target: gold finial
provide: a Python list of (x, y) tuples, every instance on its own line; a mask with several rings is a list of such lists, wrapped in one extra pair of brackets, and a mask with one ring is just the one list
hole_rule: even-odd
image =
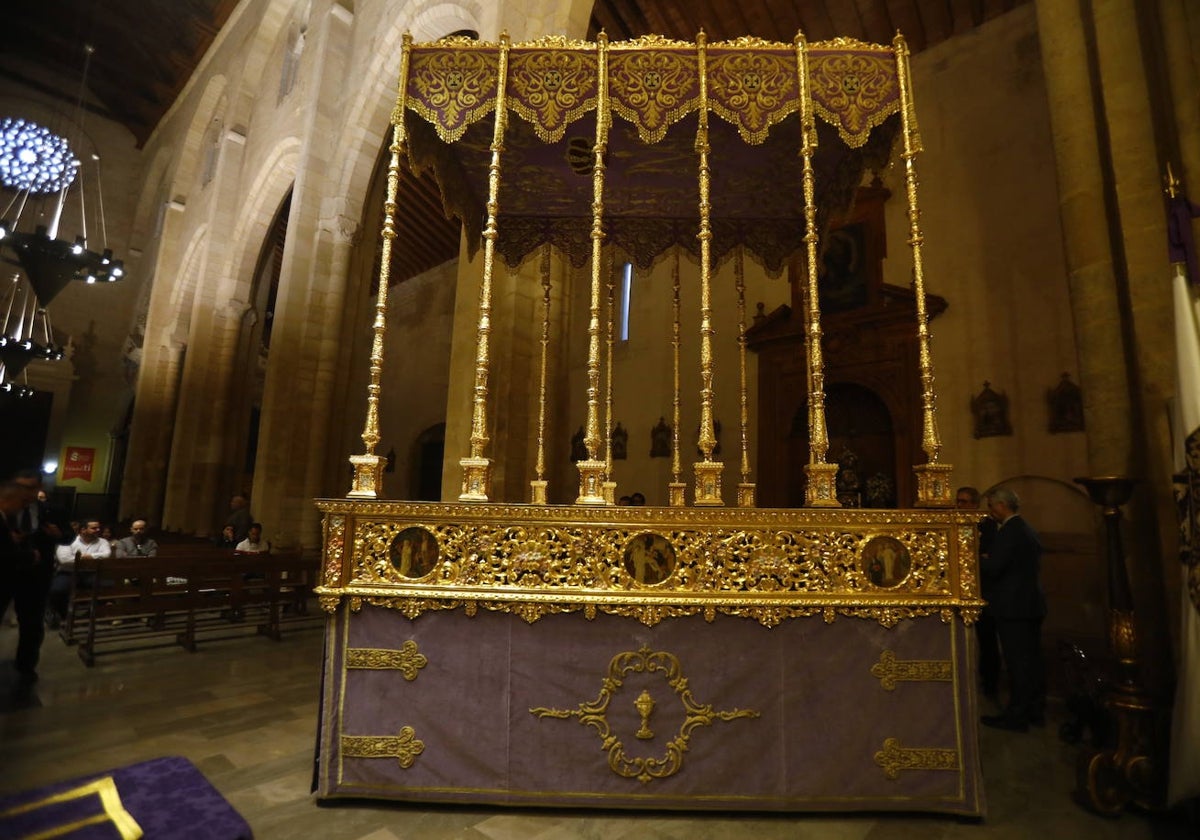
[(1181, 183), (1174, 175), (1170, 162), (1167, 163), (1167, 173), (1163, 180), (1166, 186), (1165, 191), (1169, 198), (1173, 199), (1179, 195)]

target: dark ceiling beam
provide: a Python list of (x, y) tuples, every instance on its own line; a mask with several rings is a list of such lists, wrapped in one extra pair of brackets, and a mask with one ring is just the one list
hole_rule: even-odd
[(828, 40), (836, 37), (837, 33), (833, 22), (825, 3), (820, 0), (807, 0), (799, 5), (800, 27), (809, 42)]
[(867, 40), (863, 25), (854, 3), (843, 0), (826, 0), (825, 6), (834, 28), (834, 37), (840, 37), (844, 36), (863, 40)]
[(886, 5), (893, 28), (903, 34), (911, 52), (918, 52), (924, 49), (928, 41), (917, 7), (915, 0), (887, 0)]
[(889, 44), (894, 36), (895, 30), (887, 12), (887, 8), (876, 0), (855, 0), (855, 5), (861, 19), (866, 40), (873, 43)]
[(953, 34), (958, 35), (963, 34), (969, 31), (974, 27), (972, 7), (974, 0), (949, 0), (949, 3), (953, 26)]
[(937, 2), (928, 2), (917, 4), (917, 9), (925, 36), (925, 46), (931, 46), (949, 38), (953, 33), (953, 25), (949, 9), (945, 0), (937, 0)]

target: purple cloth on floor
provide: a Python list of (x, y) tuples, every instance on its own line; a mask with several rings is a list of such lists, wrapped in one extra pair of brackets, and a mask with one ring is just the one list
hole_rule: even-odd
[[(115, 784), (122, 808), (135, 820), (146, 838), (169, 838), (176, 840), (252, 840), (252, 832), (248, 824), (190, 761), (181, 757), (164, 757), (15, 794), (0, 797), (0, 837), (20, 837), (101, 814), (104, 810), (96, 793), (15, 815), (5, 816), (7, 812), (24, 804), (42, 801), (59, 793), (83, 786), (94, 780), (111, 776)], [(72, 840), (119, 838), (120, 834), (112, 821), (106, 820), (69, 833)]]

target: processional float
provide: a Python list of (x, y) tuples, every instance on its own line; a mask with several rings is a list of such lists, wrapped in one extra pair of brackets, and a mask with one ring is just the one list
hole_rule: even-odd
[[(615, 43), (548, 38), (530, 43), (404, 40), (392, 132), (365, 425), (348, 497), (317, 502), (325, 517), (320, 601), (329, 618), (319, 746), (319, 796), (617, 807), (803, 810), (924, 810), (982, 814), (970, 628), (980, 609), (974, 517), (951, 511), (951, 467), (940, 460), (915, 171), (919, 142), (905, 41), (883, 46), (851, 41), (775, 43), (748, 38), (707, 45), (702, 33), (694, 44), (654, 37)], [(843, 509), (834, 492), (837, 465), (828, 463), (818, 266), (822, 230), (849, 204), (865, 173), (889, 162), (895, 146), (904, 165), (921, 388), (923, 464), (915, 465), (916, 506), (897, 510)], [(457, 502), (419, 503), (381, 499), (383, 459), (377, 453), (387, 299), (400, 167), (406, 155), (414, 166), (433, 168), (446, 200), (483, 251), (472, 394), (471, 433)], [(663, 507), (615, 507), (610, 444), (612, 380), (611, 251), (614, 247), (638, 261), (685, 249), (700, 265), (694, 291), (674, 272), (672, 477)], [(743, 252), (774, 268), (800, 253), (804, 276), (809, 458), (804, 509), (757, 509), (748, 453)], [(537, 259), (544, 292), (536, 463), (526, 503), (492, 499), (489, 388), (494, 271)], [(545, 419), (550, 250), (590, 271), (584, 444), (574, 505), (547, 505)], [(742, 454), (734, 505), (725, 506), (724, 463), (714, 457), (712, 288), (715, 263), (736, 258)], [(699, 296), (699, 453), (689, 487), (681, 467), (679, 299), (692, 291)]]

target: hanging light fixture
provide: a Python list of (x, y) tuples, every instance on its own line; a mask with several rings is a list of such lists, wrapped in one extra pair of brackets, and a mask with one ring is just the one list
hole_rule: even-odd
[[(8, 117), (0, 119), (0, 187), (12, 194), (0, 215), (0, 258), (21, 270), (0, 299), (4, 317), (0, 327), (0, 393), (23, 394), (30, 391), (27, 385), (17, 385), (15, 379), (32, 359), (62, 359), (62, 349), (54, 343), (46, 308), (72, 280), (90, 284), (113, 282), (124, 277), (123, 264), (106, 245), (107, 235), (99, 173), (99, 155), (92, 154), (97, 179), (93, 206), (98, 212), (104, 248), (93, 250), (88, 234), (88, 204), (84, 188), (84, 168), (68, 140), (32, 120)], [(77, 184), (79, 201), (79, 231), (72, 240), (58, 236), (69, 194)], [(93, 47), (86, 46), (75, 125), (82, 141), (83, 98)], [(28, 284), (19, 283), (22, 272)]]

